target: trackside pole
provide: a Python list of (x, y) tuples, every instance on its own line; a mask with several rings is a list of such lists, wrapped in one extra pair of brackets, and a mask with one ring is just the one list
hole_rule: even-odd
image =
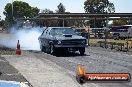
[(19, 41), (18, 39), (16, 51), (16, 55), (21, 55), (21, 51)]

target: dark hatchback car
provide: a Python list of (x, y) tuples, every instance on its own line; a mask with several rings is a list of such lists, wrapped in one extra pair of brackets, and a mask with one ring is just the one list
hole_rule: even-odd
[(78, 33), (77, 35), (73, 28), (67, 27), (49, 27), (48, 29), (47, 27), (39, 37), (38, 39), (40, 44), (40, 47), (41, 51), (50, 53), (51, 54), (56, 54), (58, 51), (58, 53), (64, 51), (62, 52), (75, 51), (79, 51), (81, 55), (84, 55), (85, 51), (85, 47), (89, 46), (87, 45), (87, 41), (86, 38), (83, 37), (78, 35)]

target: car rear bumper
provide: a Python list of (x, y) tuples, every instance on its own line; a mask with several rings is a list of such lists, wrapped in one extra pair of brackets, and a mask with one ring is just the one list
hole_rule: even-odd
[(88, 47), (88, 44), (84, 45), (54, 45), (54, 47), (61, 48), (61, 47), (66, 48), (71, 48), (75, 47), (73, 48), (84, 47)]

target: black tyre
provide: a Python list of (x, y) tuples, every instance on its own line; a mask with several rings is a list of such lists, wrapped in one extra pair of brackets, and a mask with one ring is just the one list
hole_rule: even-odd
[(44, 46), (40, 45), (40, 49), (43, 53), (45, 51), (44, 48)]
[(52, 43), (50, 46), (49, 53), (55, 55), (56, 54), (54, 45)]
[(85, 47), (81, 47), (83, 48), (79, 48), (80, 55), (84, 55), (85, 51)]

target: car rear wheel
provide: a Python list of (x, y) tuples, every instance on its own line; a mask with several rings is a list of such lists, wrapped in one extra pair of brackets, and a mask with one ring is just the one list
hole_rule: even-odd
[(55, 53), (55, 48), (53, 44), (50, 45), (49, 53), (54, 55), (56, 52)]
[(44, 51), (44, 46), (40, 45), (40, 48), (43, 53)]
[(80, 55), (84, 55), (85, 51), (85, 47), (81, 47), (83, 48), (79, 48)]

